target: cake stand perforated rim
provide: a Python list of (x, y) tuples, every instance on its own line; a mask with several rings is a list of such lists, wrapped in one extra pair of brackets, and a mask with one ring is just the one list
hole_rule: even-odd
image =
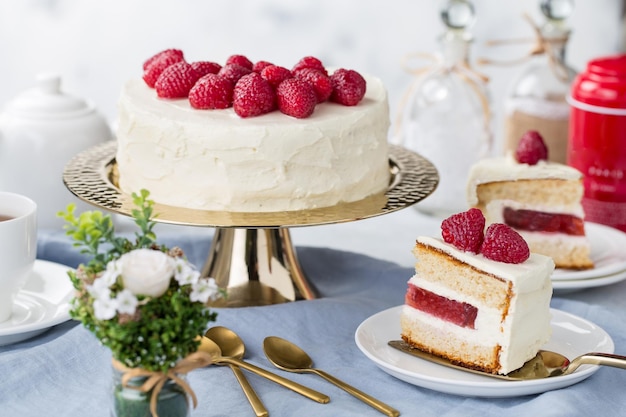
[[(406, 208), (424, 199), (434, 191), (439, 181), (437, 170), (432, 163), (420, 155), (400, 146), (390, 144), (389, 153), (390, 185), (386, 191), (359, 201), (321, 208), (282, 212), (228, 212), (181, 208), (157, 203), (154, 204), (155, 221), (166, 223), (193, 226), (251, 228), (271, 228), (308, 226), (348, 222), (378, 216)], [(63, 180), (67, 188), (80, 199), (95, 206), (120, 214), (131, 216), (134, 206), (131, 195), (124, 192), (117, 187), (115, 154), (117, 142), (113, 140), (88, 149), (76, 155), (66, 166), (63, 173)]]

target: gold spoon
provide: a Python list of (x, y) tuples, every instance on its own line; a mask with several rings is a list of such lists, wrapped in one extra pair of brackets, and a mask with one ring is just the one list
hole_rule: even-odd
[[(226, 363), (233, 372), (250, 404), (257, 417), (266, 417), (270, 414), (239, 367), (231, 363)], [(220, 326), (210, 328), (204, 335), (214, 341), (220, 348), (223, 356), (232, 357), (238, 359), (243, 359), (245, 351), (245, 347), (243, 343), (239, 344), (229, 343), (229, 339), (222, 337), (223, 329), (229, 330)]]
[(330, 399), (328, 396), (298, 383), (282, 377), (264, 369), (239, 359), (222, 356), (220, 347), (213, 341), (205, 336), (200, 337), (200, 345), (198, 349), (211, 355), (215, 364), (226, 363), (230, 363), (238, 366), (286, 387), (308, 398), (320, 403), (328, 403)]
[(380, 401), (321, 370), (313, 368), (313, 364), (312, 360), (306, 352), (296, 345), (284, 339), (275, 336), (271, 336), (264, 339), (263, 347), (266, 355), (270, 362), (280, 369), (291, 372), (303, 373), (307, 372), (317, 374), (332, 383), (379, 411), (391, 417), (396, 417), (400, 415), (399, 411)]
[(412, 347), (403, 340), (394, 340), (388, 342), (389, 346), (422, 359), (456, 369), (481, 375), (496, 378), (508, 380), (529, 380), (568, 375), (572, 373), (581, 365), (586, 364), (603, 365), (626, 369), (626, 356), (603, 353), (589, 353), (578, 356), (570, 362), (568, 358), (558, 353), (544, 350), (540, 350), (534, 358), (528, 361), (520, 368), (506, 375), (494, 374), (468, 368), (452, 363), (448, 360), (422, 351)]

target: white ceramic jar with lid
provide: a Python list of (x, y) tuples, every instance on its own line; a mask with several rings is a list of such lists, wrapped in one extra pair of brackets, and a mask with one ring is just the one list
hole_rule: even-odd
[(38, 205), (38, 229), (61, 229), (63, 221), (56, 216), (57, 211), (64, 210), (68, 203), (73, 202), (80, 206), (84, 205), (66, 189), (61, 176), (65, 166), (78, 152), (113, 138), (112, 132), (104, 117), (98, 113), (93, 103), (87, 100), (64, 93), (61, 88), (61, 77), (54, 74), (40, 74), (33, 87), (19, 94), (5, 105), (0, 115), (0, 190), (20, 193), (33, 199)]

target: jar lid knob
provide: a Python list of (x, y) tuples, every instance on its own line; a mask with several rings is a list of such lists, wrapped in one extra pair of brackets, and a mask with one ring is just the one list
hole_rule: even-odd
[(467, 0), (448, 0), (443, 6), (440, 11), (440, 15), (443, 22), (449, 29), (455, 29), (455, 30), (468, 28), (475, 22), (475, 10), (473, 4)]
[(58, 74), (52, 73), (41, 73), (36, 76), (37, 87), (42, 93), (49, 94), (61, 94), (61, 78)]
[(574, 9), (574, 0), (541, 0), (540, 4), (540, 8), (544, 16), (550, 20), (561, 21), (567, 19), (572, 13)]

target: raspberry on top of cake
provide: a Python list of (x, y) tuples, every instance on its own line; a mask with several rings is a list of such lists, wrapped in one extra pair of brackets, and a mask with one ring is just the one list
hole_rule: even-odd
[(253, 62), (243, 55), (230, 55), (223, 66), (213, 61), (196, 61), (188, 63), (181, 49), (166, 49), (147, 59), (143, 65), (143, 79), (148, 87), (154, 88), (158, 97), (164, 99), (188, 98), (192, 107), (196, 109), (222, 109), (232, 107), (237, 115), (244, 118), (257, 116), (278, 110), (284, 114), (297, 118), (305, 118), (310, 117), (318, 103), (330, 101), (347, 106), (357, 105), (365, 96), (367, 84), (365, 78), (356, 71), (342, 68), (335, 70), (331, 75), (318, 58), (311, 56), (303, 57), (290, 69), (264, 61)]
[(473, 208), (465, 212), (456, 214), (441, 222), (442, 238), (418, 237), (413, 253), (417, 256), (416, 273), (409, 281), (400, 319), (403, 339), (413, 347), (448, 359), (463, 366), (491, 373), (506, 374), (515, 370), (534, 357), (551, 336), (550, 307), (552, 288), (550, 277), (554, 269), (554, 263), (551, 258), (531, 252), (523, 238), (509, 226), (502, 224), (493, 224), (484, 229), (485, 220), (480, 210)]
[(289, 68), (266, 61), (253, 62), (245, 55), (231, 55), (222, 63), (201, 60), (192, 62), (178, 49), (167, 49), (149, 58), (143, 65), (143, 79), (132, 79), (124, 85), (118, 103), (118, 118), (116, 159), (121, 190), (127, 193), (148, 189), (156, 203), (192, 209), (234, 212), (275, 212), (312, 209), (361, 200), (371, 196), (384, 195), (390, 179), (388, 147), (389, 111), (386, 89), (378, 78), (345, 68), (329, 71), (317, 57), (305, 56)]
[(584, 269), (593, 268), (593, 262), (590, 257), (590, 245), (585, 233), (584, 213), (581, 201), (584, 193), (582, 174), (573, 167), (548, 161), (548, 150), (541, 135), (535, 131), (527, 131), (520, 140), (515, 154), (509, 153), (505, 157), (485, 159), (476, 163), (470, 171), (467, 186), (467, 198), (469, 206), (479, 208), (485, 216), (488, 224), (498, 222), (507, 224), (521, 234), (530, 246), (531, 251), (552, 257), (557, 268)]

